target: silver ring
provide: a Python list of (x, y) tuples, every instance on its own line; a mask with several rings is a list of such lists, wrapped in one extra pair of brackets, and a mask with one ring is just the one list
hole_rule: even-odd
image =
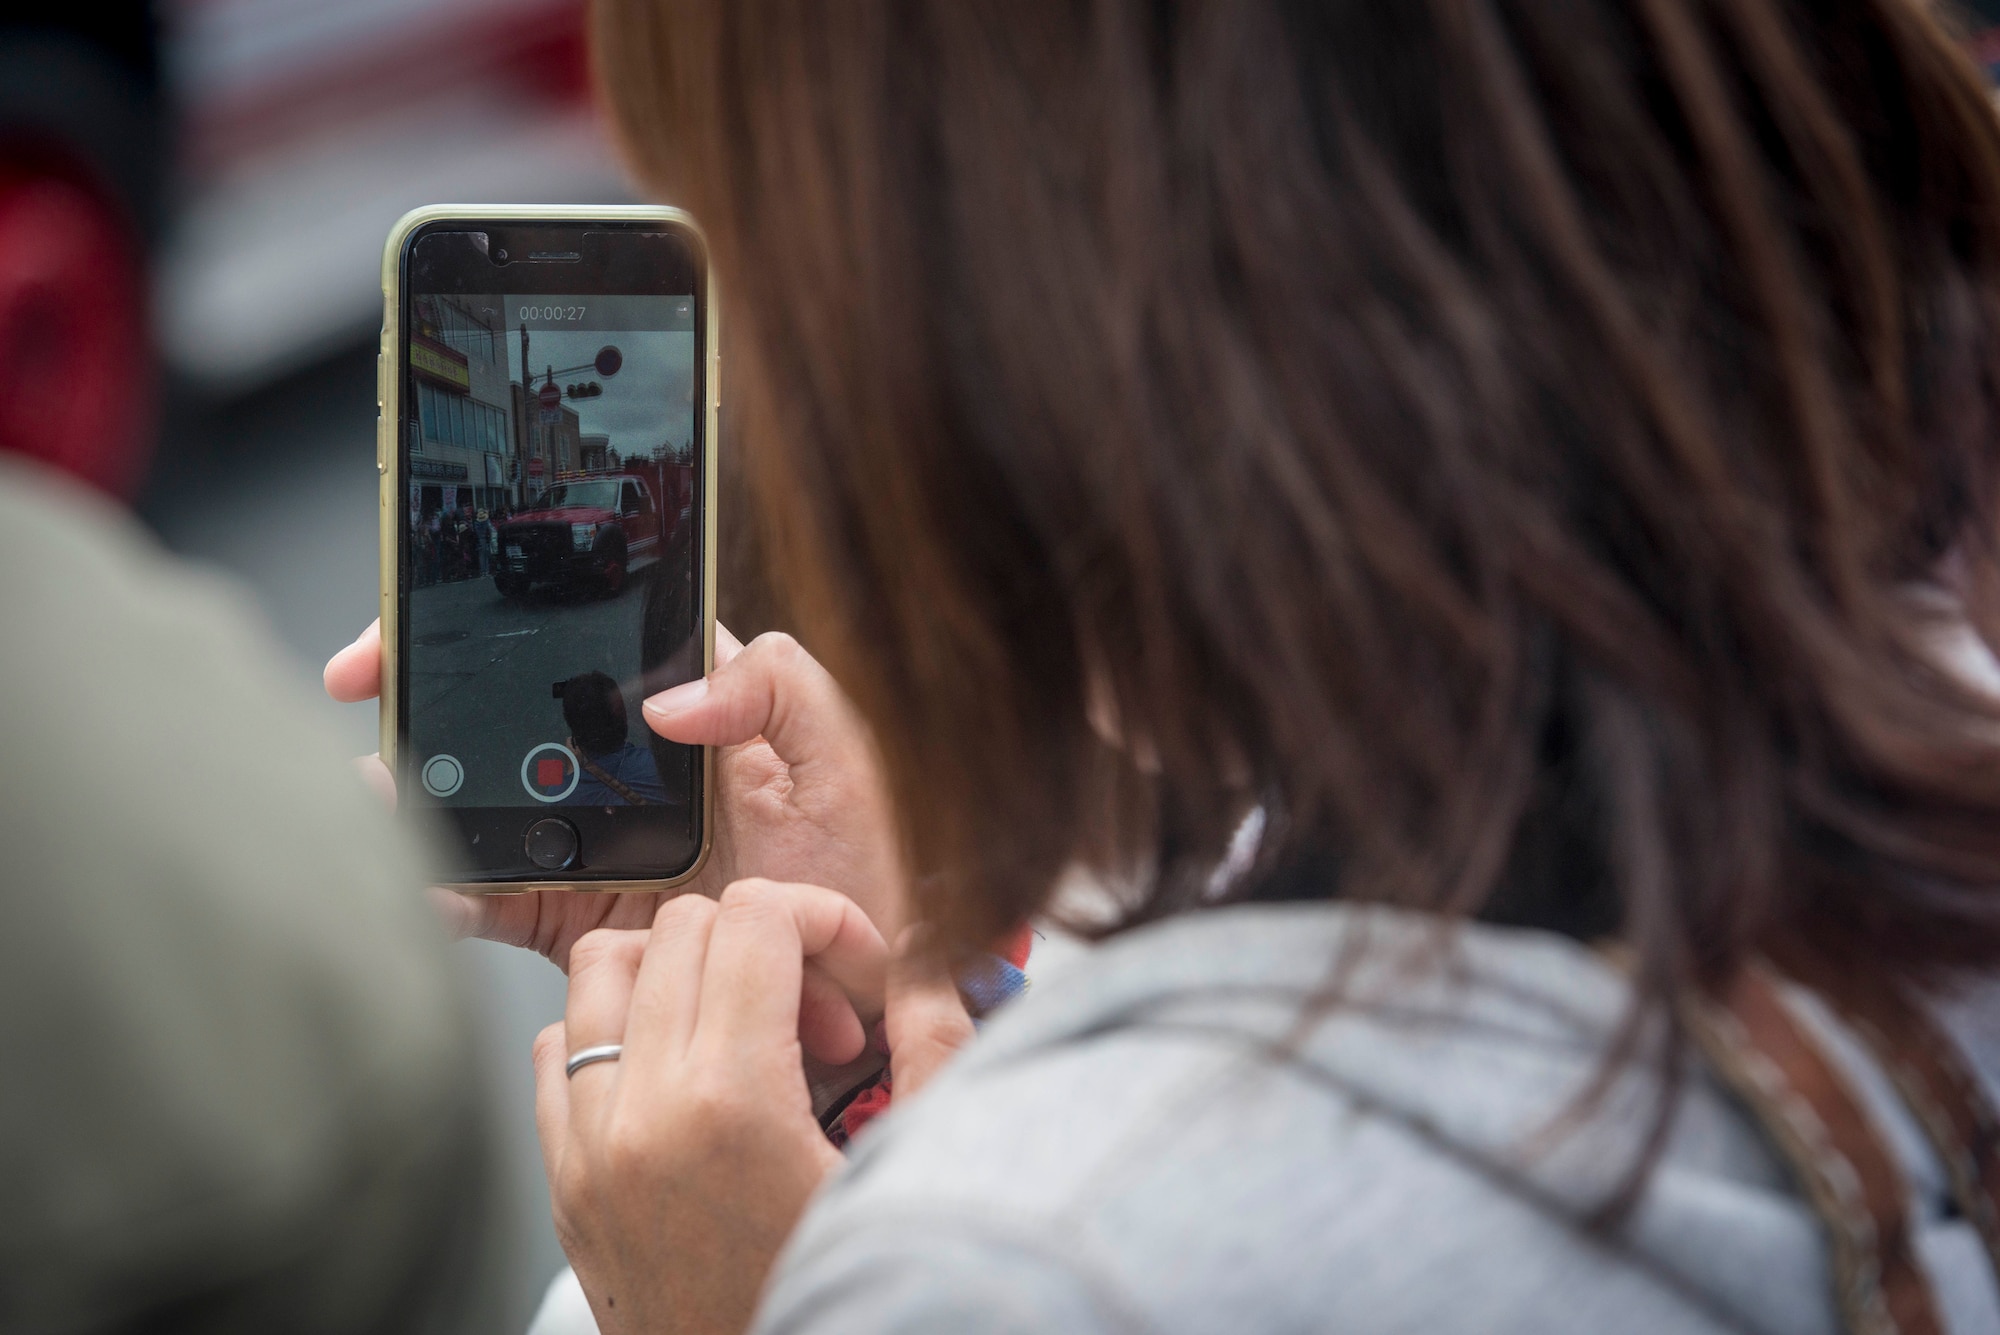
[(572, 1078), (581, 1069), (594, 1063), (616, 1061), (622, 1057), (623, 1043), (609, 1043), (585, 1048), (571, 1055), (566, 1062), (566, 1076)]

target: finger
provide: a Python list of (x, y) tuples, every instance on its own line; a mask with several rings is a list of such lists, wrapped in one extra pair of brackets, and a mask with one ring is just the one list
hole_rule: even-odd
[(334, 654), (325, 667), (323, 677), (325, 691), (336, 701), (353, 703), (376, 698), (380, 691), (381, 659), (380, 623), (378, 618), (352, 643)]
[(718, 1057), (796, 1038), (805, 960), (812, 957), (864, 1014), (880, 1007), (888, 951), (879, 933), (852, 900), (821, 887), (752, 880), (733, 883), (721, 897), (702, 982), (699, 1025), (693, 1046)]
[(885, 1021), (894, 1087), (899, 1096), (918, 1092), (974, 1035), (975, 1029), (944, 959), (924, 947), (915, 929), (905, 932), (888, 970)]
[(760, 636), (705, 678), (685, 683), (647, 699), (642, 710), (649, 726), (663, 737), (690, 745), (733, 746), (762, 736), (781, 760), (796, 771), (806, 770), (824, 758), (851, 761), (857, 737), (865, 735), (851, 704), (825, 669), (788, 635), (773, 633)]
[(564, 1024), (556, 1023), (542, 1029), (533, 1044), (532, 1055), (535, 1085), (534, 1116), (546, 1174), (553, 1194), (556, 1186), (561, 1155), (568, 1141), (570, 1122), (569, 1090), (565, 1067), (568, 1050)]
[(612, 894), (564, 891), (541, 891), (510, 895), (467, 896), (478, 905), (479, 917), (472, 936), (538, 952), (568, 973), (572, 944), (589, 930), (604, 927), (643, 930), (649, 926), (660, 899), (656, 894)]
[(394, 776), (377, 753), (353, 759), (353, 764), (362, 781), (383, 800), (392, 812), (397, 806), (397, 793)]
[(799, 1041), (811, 1056), (830, 1065), (841, 1066), (858, 1059), (866, 1045), (865, 1029), (850, 998), (816, 963), (808, 961), (803, 971), (798, 1024)]
[[(645, 947), (646, 933), (627, 930), (599, 929), (579, 938), (570, 954), (571, 972), (564, 1017), (568, 1056), (599, 1045), (622, 1042), (626, 1032), (634, 985)], [(621, 1062), (601, 1062), (582, 1067), (571, 1077), (564, 1071), (568, 1086), (566, 1098), (572, 1122), (595, 1126), (617, 1083)]]
[(716, 902), (700, 895), (682, 895), (661, 905), (655, 916), (635, 984), (626, 1040), (634, 1062), (649, 1070), (666, 1070), (682, 1058), (697, 1026), (704, 968), (717, 911)]
[(625, 1033), (635, 985), (649, 934), (631, 929), (599, 929), (585, 934), (572, 946), (564, 1022), (574, 1052), (605, 1044), (621, 1042)]
[(479, 936), (487, 913), (486, 905), (490, 902), (486, 897), (469, 895), (434, 886), (425, 891), (427, 900), (453, 940), (461, 940)]

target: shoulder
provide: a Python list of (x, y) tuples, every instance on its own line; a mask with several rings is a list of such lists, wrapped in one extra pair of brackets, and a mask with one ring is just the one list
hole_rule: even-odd
[[(1398, 1104), (1388, 1084), (1449, 1086), (1454, 1053), (1442, 1045), (1400, 1061), (1364, 1024), (1279, 1052), (1248, 983), (1261, 975), (1294, 1019), (1300, 994), (1283, 984), (1323, 978), (1330, 940), (1308, 915), (1176, 929), (1006, 1016), (939, 1082), (860, 1137), (855, 1158), (802, 1224), (771, 1292), (766, 1329), (1015, 1329), (1013, 1314), (1047, 1298), (1040, 1329), (1324, 1329), (1329, 1312), (1348, 1313), (1352, 1328), (1482, 1332), (1607, 1329), (1701, 1331), (1709, 1326), (1640, 1266), (1578, 1263), (1589, 1244), (1568, 1220), (1451, 1142), (1449, 1094), (1423, 1113)], [(1205, 935), (1205, 946), (1235, 948), (1201, 983), (1147, 999), (1127, 967), (1173, 976), (1173, 953)], [(1317, 964), (1310, 972), (1286, 960), (1284, 941), (1303, 940)], [(1350, 1059), (1376, 1067), (1386, 1086), (1348, 1078)], [(1571, 1295), (1560, 1318), (1543, 1301), (1556, 1281)], [(999, 1314), (983, 1325), (963, 1310), (990, 1300)], [(843, 1319), (814, 1324), (812, 1313), (830, 1303)]]
[(434, 958), (434, 928), (412, 888), (422, 888), (424, 852), (359, 780), (328, 722), (331, 706), (308, 685), (306, 671), (278, 651), (241, 588), (172, 558), (124, 514), (42, 471), (0, 465), (0, 578), (7, 581), (8, 634), (0, 635), (0, 753), (9, 757), (8, 796), (0, 827), (40, 833), (14, 852), (73, 895), (116, 902), (122, 918), (144, 917), (164, 894), (183, 919), (227, 902), (232, 920), (248, 926), (308, 928), (328, 953), (343, 939), (392, 933), (409, 944), (390, 950), (390, 963), (417, 954)]
[(36, 1145), (32, 1162), (15, 1157), (15, 1207), (0, 1239), (15, 1256), (46, 1255), (49, 1274), (117, 1288), (117, 1255), (290, 1246), (328, 1212), (396, 1198), (377, 1174), (451, 1172), (484, 1132), (475, 1104), (470, 1006), (422, 897), (424, 856), (359, 781), (296, 666), (283, 660), (232, 587), (173, 561), (124, 515), (48, 475), (0, 463), (0, 578), (8, 581), (6, 633), (0, 635), (0, 752), (8, 767), (0, 816), (8, 961), (0, 970), (0, 1040), (14, 1078), (0, 1084), (0, 1131), (11, 1145)]
[[(1620, 1330), (1695, 1333), (1714, 1328), (1642, 1269), (1590, 1261), (1583, 1236), (1534, 1200), (1508, 1191), (1428, 1141), (1420, 1131), (1347, 1098), (1188, 1041), (1110, 1039), (917, 1101), (881, 1130), (801, 1226), (770, 1293), (759, 1331), (1205, 1331), (1325, 1328), (1337, 1312), (1348, 1330), (1422, 1330), (1444, 1335)], [(1560, 1286), (1565, 1307), (1551, 1312), (1546, 1296)]]
[(1124, 1294), (1060, 1251), (1044, 1233), (995, 1220), (974, 1220), (955, 1213), (911, 1209), (872, 1218), (843, 1234), (838, 1245), (820, 1253), (809, 1246), (781, 1271), (761, 1308), (754, 1329), (757, 1335), (801, 1335), (806, 1332), (867, 1330), (884, 1335), (925, 1335), (944, 1330), (960, 1335), (1038, 1335), (1057, 1330), (1081, 1334), (1148, 1329), (1144, 1313)]
[[(172, 558), (130, 519), (96, 497), (39, 470), (0, 463), (0, 578), (7, 582), (8, 633), (0, 638), (0, 677), (8, 686), (0, 709), (0, 750), (14, 760), (9, 796), (53, 822), (52, 833), (88, 827), (95, 837), (49, 853), (52, 866), (145, 849), (141, 864), (156, 877), (174, 877), (180, 856), (198, 859), (207, 870), (256, 865), (262, 899), (281, 902), (295, 898), (291, 883), (320, 884), (365, 866), (364, 886), (419, 877), (420, 853), (359, 782), (327, 723), (329, 705), (306, 685), (306, 673), (277, 649), (239, 586)], [(267, 861), (281, 848), (292, 851), (282, 862)]]

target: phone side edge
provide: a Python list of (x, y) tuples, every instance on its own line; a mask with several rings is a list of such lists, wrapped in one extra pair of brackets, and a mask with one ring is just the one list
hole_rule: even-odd
[(382, 267), (384, 309), (377, 365), (377, 442), (379, 530), (378, 543), (378, 623), (381, 648), (378, 693), (378, 754), (394, 780), (399, 768), (400, 644), (400, 525), (401, 467), (396, 447), (401, 416), (401, 377), (391, 374), (399, 349), (403, 250), (418, 227), (435, 217), (450, 216), (450, 206), (432, 206), (409, 211), (394, 224), (385, 240)]
[[(721, 296), (706, 235), (692, 216), (680, 210), (672, 210), (701, 246), (700, 265), (706, 293), (705, 352), (703, 407), (703, 571), (702, 624), (704, 677), (714, 671), (717, 618), (717, 589), (719, 498), (718, 482), (720, 434)], [(690, 879), (706, 865), (713, 845), (716, 762), (716, 747), (702, 746), (702, 834), (694, 863), (681, 880)]]

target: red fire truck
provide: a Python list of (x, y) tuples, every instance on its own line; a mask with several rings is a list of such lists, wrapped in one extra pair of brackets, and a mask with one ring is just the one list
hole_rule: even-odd
[(647, 460), (631, 461), (617, 469), (564, 474), (528, 509), (493, 526), (494, 583), (501, 594), (512, 599), (524, 596), (538, 582), (572, 587), (591, 586), (606, 597), (617, 595), (633, 567), (657, 558), (677, 526), (690, 521), (693, 486), (692, 467), (686, 464)]

